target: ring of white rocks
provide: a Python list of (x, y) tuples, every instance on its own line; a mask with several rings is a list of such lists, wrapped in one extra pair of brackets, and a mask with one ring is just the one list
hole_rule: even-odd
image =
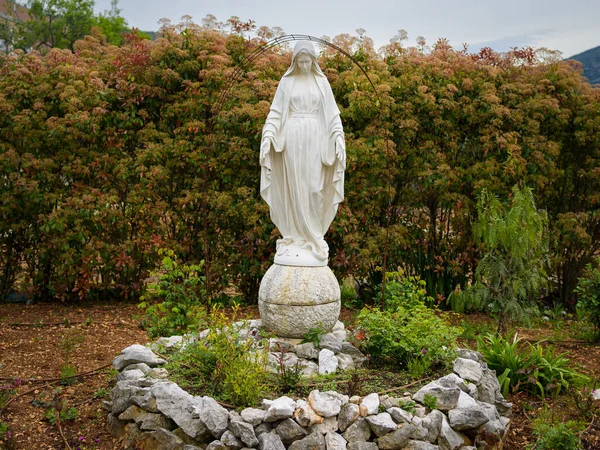
[[(512, 405), (503, 398), (495, 372), (489, 369), (480, 353), (460, 348), (452, 373), (428, 384), (414, 394), (404, 393), (401, 398), (373, 393), (363, 397), (349, 397), (333, 391), (321, 392), (314, 389), (306, 399), (293, 399), (285, 396), (272, 400), (263, 400), (260, 408), (246, 408), (240, 411), (226, 409), (209, 396), (193, 396), (168, 379), (167, 370), (159, 367), (166, 363), (149, 348), (141, 345), (131, 345), (113, 360), (113, 364), (119, 372), (111, 401), (105, 402), (109, 431), (120, 439), (123, 449), (140, 448), (162, 450), (282, 450), (286, 449), (297, 450), (472, 450), (483, 441), (491, 447), (503, 439), (509, 427)], [(311, 353), (305, 344), (273, 339), (269, 345), (284, 344), (288, 355), (298, 351), (303, 355)], [(186, 338), (178, 336), (159, 340), (166, 351), (172, 351), (186, 342)], [(426, 395), (435, 397), (437, 409), (428, 410), (423, 404)], [(405, 406), (406, 400), (415, 402), (414, 409)], [(360, 352), (355, 349), (356, 362)]]

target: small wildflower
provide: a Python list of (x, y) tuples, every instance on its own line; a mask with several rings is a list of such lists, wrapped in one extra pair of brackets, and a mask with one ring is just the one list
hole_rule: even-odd
[(424, 347), (421, 351), (421, 352), (424, 356), (427, 352), (427, 351)]

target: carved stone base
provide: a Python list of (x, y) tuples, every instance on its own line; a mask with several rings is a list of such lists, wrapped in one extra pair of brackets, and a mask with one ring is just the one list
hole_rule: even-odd
[(303, 338), (308, 331), (319, 326), (330, 332), (339, 317), (340, 307), (340, 288), (336, 278), (330, 268), (326, 266), (316, 267), (303, 267), (274, 264), (269, 269), (261, 281), (259, 292), (259, 309), (261, 318), (264, 325), (278, 336), (284, 337)]

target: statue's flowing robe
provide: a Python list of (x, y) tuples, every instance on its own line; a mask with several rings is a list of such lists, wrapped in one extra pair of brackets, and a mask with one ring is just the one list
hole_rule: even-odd
[(262, 161), (260, 194), (270, 207), (270, 217), (283, 237), (278, 247), (292, 244), (310, 248), (316, 258), (327, 259), (328, 249), (323, 238), (334, 218), (339, 204), (344, 199), (344, 166), (336, 156), (336, 136), (343, 136), (340, 114), (327, 78), (321, 73), (313, 73), (319, 96), (315, 111), (298, 111), (297, 96), (294, 92), (295, 77), (287, 74), (280, 81), (263, 130), (263, 137), (271, 137), (274, 146)]

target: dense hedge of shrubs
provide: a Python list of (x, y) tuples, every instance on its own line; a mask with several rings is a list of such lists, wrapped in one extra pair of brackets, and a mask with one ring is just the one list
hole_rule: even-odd
[[(173, 249), (183, 263), (204, 263), (208, 291), (213, 297), (232, 282), (251, 303), (255, 301), (260, 278), (271, 263), (277, 233), (269, 219), (267, 205), (260, 199), (258, 159), (260, 132), (276, 87), (289, 62), (289, 48), (268, 50), (235, 80), (222, 110), (215, 107), (238, 62), (260, 44), (259, 40), (186, 22), (177, 26), (165, 24), (155, 42), (131, 36), (122, 47), (111, 46), (98, 32), (75, 44), (75, 52), (53, 49), (45, 55), (17, 53), (0, 57), (0, 291), (3, 295), (14, 289), (42, 299), (137, 298), (150, 271), (160, 266), (159, 248)], [(385, 252), (388, 268), (401, 266), (407, 275), (417, 275), (426, 281), (428, 294), (440, 301), (472, 278), (479, 256), (470, 228), (476, 216), (476, 196), (483, 188), (505, 200), (514, 184), (532, 187), (537, 205), (549, 215), (552, 292), (564, 302), (570, 301), (578, 277), (600, 245), (600, 91), (581, 78), (581, 68), (567, 61), (539, 61), (537, 53), (526, 50), (501, 55), (485, 50), (475, 55), (453, 49), (441, 40), (428, 53), (391, 44), (381, 54), (374, 51), (368, 38), (343, 35), (332, 40), (361, 62), (378, 88), (378, 100), (364, 75), (349, 59), (327, 47), (319, 61), (329, 79), (342, 112), (348, 145), (347, 196), (329, 233), (332, 267), (340, 276), (351, 274), (376, 286), (380, 281)]]

